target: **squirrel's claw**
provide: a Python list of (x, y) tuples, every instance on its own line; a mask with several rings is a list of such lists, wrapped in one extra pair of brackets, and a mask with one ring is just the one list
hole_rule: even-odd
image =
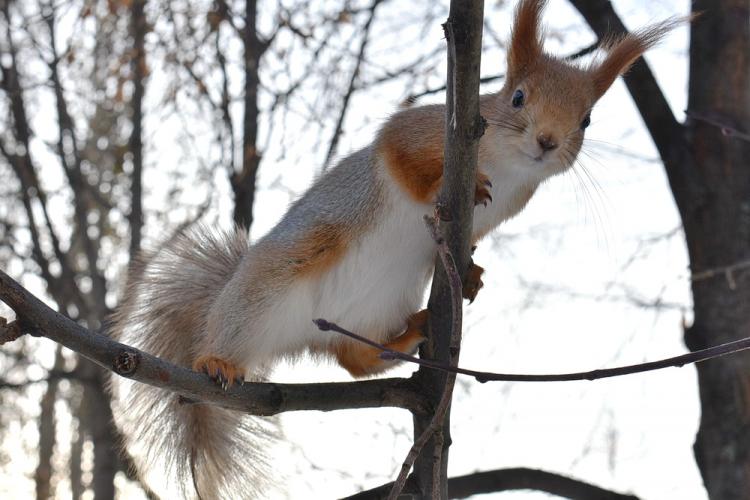
[(215, 356), (208, 355), (198, 357), (193, 364), (193, 370), (206, 374), (225, 391), (229, 389), (237, 381), (240, 385), (244, 384), (244, 377), (243, 370), (232, 363), (224, 360)]
[(489, 189), (493, 186), (487, 175), (481, 172), (477, 172), (477, 175), (475, 189), (475, 206), (481, 204), (486, 207), (488, 203), (492, 203), (492, 197)]
[(485, 269), (475, 264), (473, 260), (468, 270), (463, 288), (463, 297), (467, 299), (472, 303), (475, 299), (479, 291), (483, 286), (483, 281), (480, 279)]

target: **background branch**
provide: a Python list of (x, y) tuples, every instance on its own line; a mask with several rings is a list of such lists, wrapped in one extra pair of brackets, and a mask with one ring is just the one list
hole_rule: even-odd
[[(566, 476), (541, 470), (525, 468), (509, 468), (475, 473), (448, 479), (448, 495), (450, 499), (465, 498), (475, 495), (504, 491), (519, 490), (532, 490), (541, 491), (573, 500), (639, 500), (636, 496), (618, 493)], [(347, 497), (342, 500), (378, 500), (385, 499), (393, 484), (388, 483)], [(410, 493), (414, 492), (413, 486), (408, 482), (404, 492)]]

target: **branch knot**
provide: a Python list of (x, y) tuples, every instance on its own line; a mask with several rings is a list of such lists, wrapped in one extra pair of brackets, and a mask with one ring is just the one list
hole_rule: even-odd
[(137, 369), (140, 363), (140, 354), (135, 351), (125, 349), (118, 353), (115, 357), (113, 364), (113, 371), (119, 375), (126, 376), (132, 375)]
[(12, 342), (16, 340), (23, 335), (23, 333), (19, 323), (17, 320), (8, 323), (7, 319), (3, 317), (0, 317), (0, 345), (4, 345), (5, 343)]

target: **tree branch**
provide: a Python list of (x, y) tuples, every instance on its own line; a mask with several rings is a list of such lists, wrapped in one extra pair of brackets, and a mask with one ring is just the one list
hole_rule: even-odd
[(55, 9), (51, 7), (46, 18), (53, 58), (49, 64), (50, 72), (50, 82), (54, 90), (59, 128), (58, 143), (58, 153), (73, 196), (75, 230), (71, 239), (77, 238), (81, 241), (88, 268), (88, 273), (92, 283), (92, 292), (85, 297), (93, 303), (93, 307), (86, 307), (87, 311), (93, 309), (94, 313), (89, 315), (89, 321), (100, 321), (108, 311), (105, 300), (106, 292), (106, 281), (98, 267), (99, 247), (88, 234), (89, 224), (88, 220), (91, 188), (83, 173), (82, 160), (75, 131), (75, 124), (69, 113), (64, 90), (58, 68), (60, 61), (57, 49), (55, 26)]
[[(26, 112), (26, 103), (20, 82), (17, 57), (17, 50), (13, 41), (11, 29), (11, 17), (9, 3), (5, 2), (1, 4), (6, 23), (6, 33), (8, 48), (9, 66), (0, 65), (0, 86), (8, 96), (13, 125), (14, 141), (23, 146), (23, 153), (9, 151), (4, 142), (0, 139), (0, 152), (7, 160), (21, 184), (21, 196), (27, 218), (32, 241), (32, 255), (35, 261), (40, 267), (42, 276), (47, 284), (51, 294), (61, 308), (66, 308), (71, 301), (80, 309), (84, 308), (86, 302), (75, 283), (73, 266), (61, 249), (59, 239), (53, 227), (48, 211), (46, 193), (40, 183), (31, 159), (31, 141), (32, 133)], [(54, 276), (50, 270), (50, 260), (46, 257), (41, 244), (41, 236), (32, 205), (34, 195), (40, 204), (45, 225), (51, 241), (54, 253), (61, 268), (61, 277)]]
[[(525, 468), (509, 468), (475, 473), (448, 479), (448, 492), (449, 498), (465, 498), (474, 495), (513, 490), (530, 490), (541, 491), (573, 500), (639, 500), (636, 496), (613, 492), (580, 480), (541, 470)], [(342, 500), (376, 500), (385, 499), (392, 486), (392, 482), (347, 497)], [(404, 492), (412, 492), (408, 482)]]
[[(443, 460), (444, 440), (442, 427), (451, 403), (456, 376), (454, 372), (446, 377), (444, 389), (432, 418), (427, 427), (414, 442), (403, 464), (399, 474), (388, 496), (389, 500), (396, 500), (405, 485), (408, 475), (424, 446), (434, 436), (432, 489), (433, 493), (441, 490), (441, 473), (443, 462), (448, 460)], [(458, 364), (461, 338), (462, 318), (462, 282), (454, 260), (445, 240), (439, 232), (437, 210), (434, 218), (424, 217), (433, 238), (437, 245), (440, 260), (447, 275), (451, 294), (451, 318), (449, 346), (450, 357), (449, 362), (451, 368), (456, 368)], [(451, 29), (449, 24), (446, 29)]]
[[(447, 83), (444, 140), (444, 159), (441, 186), (437, 201), (437, 211), (442, 222), (441, 229), (447, 251), (451, 256), (458, 274), (463, 280), (471, 261), (470, 249), (479, 140), (484, 133), (485, 123), (479, 112), (479, 87), (484, 1), (451, 0), (448, 19), (444, 25), (447, 47)], [(447, 497), (447, 474), (448, 452), (451, 441), (449, 408), (454, 377), (442, 373), (419, 369), (417, 376), (425, 394), (436, 409), (435, 416), (414, 415), (414, 441), (431, 432), (434, 438), (428, 441), (414, 464), (415, 481), (423, 496), (443, 499)], [(441, 251), (441, 258), (437, 259), (428, 306), (428, 340), (420, 346), (420, 357), (448, 364), (457, 364), (461, 330), (461, 314), (455, 310), (450, 271), (444, 264)], [(445, 402), (446, 407), (444, 418), (437, 413)], [(437, 422), (439, 429), (435, 432), (431, 431)]]
[(46, 337), (81, 354), (104, 368), (131, 379), (176, 392), (194, 404), (204, 402), (257, 415), (272, 415), (287, 411), (310, 410), (326, 411), (356, 408), (399, 407), (418, 414), (426, 414), (428, 406), (412, 380), (395, 378), (343, 383), (293, 384), (255, 383), (234, 386), (225, 392), (205, 375), (175, 365), (86, 329), (59, 313), (51, 309), (6, 274), (0, 270), (0, 299), (16, 312), (16, 324), (23, 332)]
[(501, 491), (525, 489), (531, 489), (548, 493), (573, 500), (638, 500), (637, 496), (616, 493), (582, 481), (553, 473), (540, 470), (523, 468), (511, 468), (472, 474), (451, 479), (449, 483), (450, 498), (465, 498), (473, 495)]
[(133, 40), (132, 56), (130, 63), (133, 92), (131, 102), (132, 118), (131, 116), (132, 129), (128, 144), (129, 150), (133, 155), (132, 164), (133, 168), (131, 179), (131, 208), (128, 218), (130, 226), (130, 257), (132, 262), (140, 251), (143, 221), (142, 191), (143, 165), (143, 143), (142, 134), (143, 112), (143, 103), (145, 91), (145, 80), (147, 76), (147, 65), (145, 53), (145, 37), (147, 30), (147, 23), (145, 13), (146, 0), (134, 0), (131, 5), (130, 12), (130, 29)]

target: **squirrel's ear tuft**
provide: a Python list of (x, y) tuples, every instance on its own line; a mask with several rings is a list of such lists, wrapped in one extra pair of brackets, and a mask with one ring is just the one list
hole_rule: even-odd
[(676, 27), (692, 20), (695, 16), (690, 17), (674, 17), (623, 36), (613, 38), (602, 43), (602, 47), (607, 53), (604, 59), (599, 62), (594, 62), (590, 70), (593, 76), (594, 87), (597, 99), (605, 93), (619, 75), (625, 73), (638, 58), (646, 51), (661, 41), (664, 36)]
[(508, 78), (512, 80), (522, 77), (527, 68), (536, 62), (543, 52), (543, 35), (541, 27), (541, 15), (547, 0), (520, 0), (515, 12), (510, 45), (508, 51)]

